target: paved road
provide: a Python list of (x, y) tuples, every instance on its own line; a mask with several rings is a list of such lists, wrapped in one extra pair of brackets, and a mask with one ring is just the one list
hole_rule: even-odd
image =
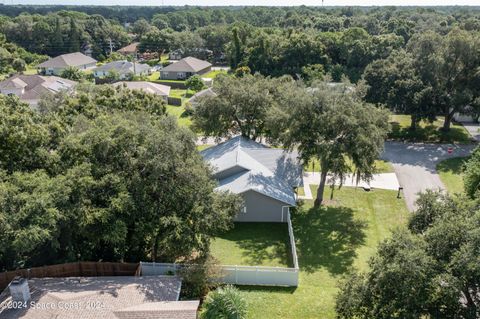
[[(448, 158), (466, 156), (474, 149), (475, 145), (462, 145), (420, 144), (416, 144), (396, 142), (385, 142), (385, 150), (382, 158), (392, 163), (396, 174), (400, 184), (403, 188), (403, 193), (409, 210), (413, 211), (415, 207), (414, 203), (418, 193), (427, 189), (445, 189), (436, 170), (437, 163)], [(453, 153), (449, 155), (447, 151), (448, 147), (453, 147)]]

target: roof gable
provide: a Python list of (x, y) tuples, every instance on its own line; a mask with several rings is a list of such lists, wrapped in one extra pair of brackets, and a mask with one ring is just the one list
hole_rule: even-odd
[(295, 205), (295, 200), (293, 188), (302, 185), (302, 173), (301, 166), (296, 157), (296, 153), (289, 153), (279, 149), (271, 149), (264, 145), (243, 137), (238, 136), (229, 140), (214, 147), (209, 148), (201, 152), (202, 156), (213, 167), (215, 176), (219, 181), (219, 185), (218, 190), (226, 190), (237, 194), (252, 190), (291, 205)]
[(74, 67), (78, 67), (83, 65), (92, 64), (97, 62), (96, 60), (83, 54), (79, 52), (64, 54), (50, 59), (38, 65), (39, 68), (65, 68), (70, 66)]
[(197, 72), (206, 68), (211, 67), (211, 63), (192, 57), (186, 57), (162, 69), (161, 71), (174, 72)]

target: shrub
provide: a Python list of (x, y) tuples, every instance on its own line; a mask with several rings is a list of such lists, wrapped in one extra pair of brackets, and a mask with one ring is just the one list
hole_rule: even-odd
[(201, 315), (201, 319), (242, 319), (247, 317), (247, 303), (240, 293), (238, 289), (230, 285), (227, 285), (209, 293), (203, 305), (203, 309)]

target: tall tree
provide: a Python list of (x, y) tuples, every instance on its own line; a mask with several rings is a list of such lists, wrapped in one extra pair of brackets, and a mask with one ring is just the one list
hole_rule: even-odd
[[(297, 148), (303, 160), (307, 162), (312, 159), (316, 159), (320, 162), (321, 170), (321, 176), (315, 206), (321, 205), (323, 201), (323, 195), (328, 176), (330, 173), (332, 181), (339, 181), (341, 185), (349, 172), (353, 173), (357, 180), (369, 180), (375, 170), (375, 160), (380, 156), (388, 130), (388, 111), (363, 103), (355, 94), (333, 90), (324, 83), (320, 83), (316, 87), (309, 89), (310, 95), (301, 86), (295, 89), (283, 91), (283, 97), (271, 111), (267, 123), (268, 131), (272, 139), (291, 149)], [(353, 162), (353, 169), (347, 162)]]
[(421, 195), (417, 203), (418, 208), (409, 221), (409, 230), (399, 230), (380, 245), (378, 251), (369, 263), (370, 267), (366, 273), (354, 274), (343, 283), (337, 299), (336, 307), (339, 318), (410, 318), (415, 319), (421, 317), (471, 319), (477, 318), (480, 314), (480, 276), (479, 257), (480, 233), (478, 229), (480, 218), (478, 204), (463, 198), (452, 198), (439, 193), (429, 192)]
[(292, 84), (292, 79), (288, 77), (272, 79), (257, 75), (245, 75), (239, 78), (223, 75), (216, 78), (213, 89), (215, 95), (200, 99), (195, 107), (193, 115), (193, 128), (207, 136), (222, 137), (226, 137), (238, 134), (252, 139), (256, 139), (260, 137), (266, 132), (265, 123), (268, 111), (274, 104), (279, 93), (283, 88)]
[(480, 74), (478, 70), (480, 66), (480, 35), (458, 29), (454, 29), (444, 36), (431, 32), (415, 35), (408, 43), (408, 51), (412, 53), (415, 60), (415, 66), (424, 84), (431, 87), (431, 103), (437, 110), (437, 114), (444, 115), (444, 130), (448, 131), (455, 113), (461, 111), (468, 105), (473, 103), (480, 95)]
[(81, 48), (81, 39), (79, 30), (75, 21), (73, 18), (70, 18), (70, 30), (68, 38), (69, 46), (69, 52), (79, 52)]

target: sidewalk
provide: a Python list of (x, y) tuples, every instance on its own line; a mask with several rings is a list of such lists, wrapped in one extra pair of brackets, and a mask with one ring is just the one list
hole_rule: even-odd
[[(398, 190), (400, 185), (397, 178), (395, 173), (384, 173), (382, 174), (374, 174), (372, 180), (368, 183), (364, 181), (360, 181), (357, 185), (355, 180), (352, 175), (348, 175), (346, 179), (343, 184), (343, 186), (350, 187), (374, 188), (381, 189), (394, 190)], [(310, 185), (319, 185), (320, 179), (320, 173), (316, 172), (304, 172), (303, 178), (304, 186), (304, 196), (298, 196), (299, 199), (308, 199), (312, 200), (313, 196), (311, 192)], [(331, 185), (331, 180), (327, 177), (327, 184)]]
[(463, 126), (476, 141), (480, 142), (480, 124), (476, 123), (462, 123)]

